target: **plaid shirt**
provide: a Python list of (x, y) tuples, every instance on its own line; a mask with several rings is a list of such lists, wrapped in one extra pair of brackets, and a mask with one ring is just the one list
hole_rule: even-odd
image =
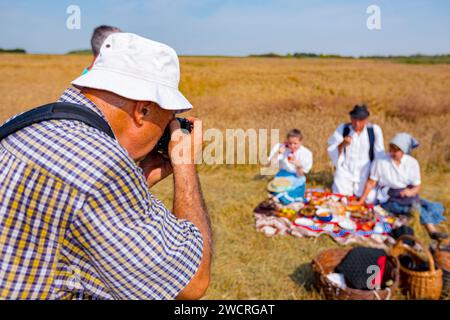
[[(172, 299), (187, 285), (196, 272), (202, 257), (203, 242), (199, 230), (189, 221), (178, 219), (159, 201), (150, 193), (142, 171), (128, 155), (125, 149), (104, 133), (81, 122), (66, 120), (51, 120), (31, 125), (7, 137), (0, 142), (0, 299)], [(67, 89), (59, 100), (86, 106), (104, 117), (99, 109), (83, 95), (74, 89)]]

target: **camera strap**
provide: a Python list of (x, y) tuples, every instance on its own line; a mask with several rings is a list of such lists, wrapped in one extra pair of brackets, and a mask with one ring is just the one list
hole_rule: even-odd
[(100, 115), (86, 107), (76, 104), (61, 102), (57, 102), (44, 105), (20, 114), (9, 121), (0, 126), (0, 141), (10, 135), (22, 129), (35, 123), (52, 120), (71, 120), (80, 121), (105, 133), (113, 139), (116, 139), (110, 126)]

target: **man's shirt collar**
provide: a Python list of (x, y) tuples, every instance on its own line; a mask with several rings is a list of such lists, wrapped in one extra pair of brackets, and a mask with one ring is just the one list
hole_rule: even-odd
[(108, 121), (102, 112), (96, 105), (77, 89), (72, 87), (68, 87), (64, 92), (59, 99), (58, 102), (65, 102), (72, 103), (84, 106), (90, 109), (100, 115), (104, 120), (108, 122)]

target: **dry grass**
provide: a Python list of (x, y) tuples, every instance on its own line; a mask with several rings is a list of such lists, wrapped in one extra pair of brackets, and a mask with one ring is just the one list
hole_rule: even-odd
[[(232, 58), (191, 58), (182, 58), (182, 89), (196, 107), (191, 113), (203, 119), (206, 127), (224, 128), (280, 128), (283, 135), (291, 127), (299, 127), (305, 133), (305, 143), (314, 153), (314, 183), (320, 185), (329, 181), (330, 167), (325, 148), (327, 139), (339, 122), (347, 121), (347, 112), (356, 102), (367, 102), (373, 114), (372, 120), (382, 126), (386, 141), (399, 131), (406, 131), (415, 135), (422, 143), (415, 155), (422, 165), (423, 179), (423, 197), (443, 202), (448, 209), (450, 205), (448, 182), (450, 175), (450, 126), (450, 65), (410, 65), (379, 61), (296, 59)], [(212, 282), (206, 298), (231, 299), (312, 299), (321, 297), (311, 289), (311, 270), (308, 263), (319, 250), (337, 245), (329, 238), (303, 239), (284, 237), (269, 239), (255, 232), (252, 208), (265, 197), (265, 180), (256, 179), (258, 168), (254, 166), (202, 166), (199, 168), (205, 196), (213, 222), (216, 243)], [(89, 56), (35, 56), (2, 54), (0, 58), (0, 122), (18, 112), (56, 99), (72, 79), (76, 77), (89, 62)], [(171, 201), (171, 182), (169, 178), (152, 190), (169, 205)]]

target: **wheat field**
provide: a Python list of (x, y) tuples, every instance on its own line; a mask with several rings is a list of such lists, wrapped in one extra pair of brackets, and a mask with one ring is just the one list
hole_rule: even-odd
[[(396, 132), (405, 131), (414, 135), (422, 144), (414, 154), (421, 164), (423, 179), (423, 197), (442, 202), (449, 208), (450, 150), (450, 65), (416, 65), (395, 63), (388, 61), (341, 59), (240, 58), (185, 57), (181, 59), (182, 78), (180, 87), (195, 108), (189, 113), (203, 119), (205, 128), (231, 129), (266, 128), (279, 128), (281, 136), (294, 127), (301, 128), (305, 137), (305, 144), (314, 154), (313, 171), (309, 178), (309, 185), (328, 186), (331, 179), (331, 168), (326, 152), (326, 140), (339, 123), (348, 121), (348, 112), (355, 103), (366, 102), (372, 113), (372, 121), (382, 126), (386, 144)], [(267, 180), (258, 176), (259, 168), (254, 165), (200, 165), (199, 170), (204, 194), (212, 220), (215, 240), (212, 282), (205, 299), (321, 299), (320, 295), (311, 289), (312, 275), (309, 263), (319, 250), (338, 246), (326, 236), (316, 239), (301, 239), (290, 237), (267, 238), (255, 231), (252, 210), (266, 196), (265, 187)], [(81, 55), (24, 55), (2, 54), (0, 58), (0, 122), (17, 113), (57, 99), (62, 92), (90, 61), (90, 57)], [(171, 207), (172, 182), (170, 178), (155, 186), (152, 191)], [(441, 228), (448, 231), (450, 225), (448, 221)]]

